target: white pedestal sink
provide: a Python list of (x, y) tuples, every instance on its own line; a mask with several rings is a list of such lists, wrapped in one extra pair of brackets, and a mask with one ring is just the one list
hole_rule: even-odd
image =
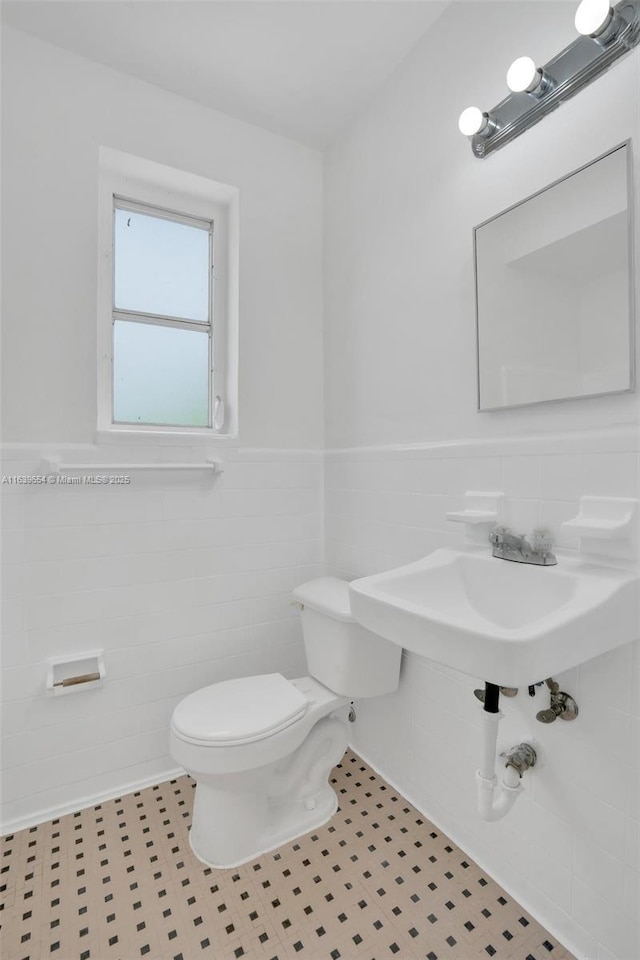
[(353, 581), (350, 585), (351, 611), (356, 620), (373, 632), (413, 652), (470, 675), (503, 686), (521, 686), (535, 683), (640, 637), (640, 599), (638, 571), (630, 567), (606, 566), (580, 559), (560, 557), (557, 566), (539, 566), (496, 559), (484, 546), (459, 549), (440, 549), (421, 560), (390, 571)]

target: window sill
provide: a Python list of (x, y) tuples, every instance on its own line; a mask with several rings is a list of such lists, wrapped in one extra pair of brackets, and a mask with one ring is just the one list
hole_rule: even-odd
[(239, 445), (239, 436), (235, 434), (219, 434), (209, 430), (175, 430), (162, 428), (157, 430), (145, 429), (114, 428), (108, 429), (99, 429), (94, 434), (94, 443), (98, 445), (107, 444), (170, 445), (182, 446), (209, 445), (229, 447)]

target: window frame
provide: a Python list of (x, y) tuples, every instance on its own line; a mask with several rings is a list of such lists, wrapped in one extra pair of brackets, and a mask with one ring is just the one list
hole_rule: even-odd
[[(212, 429), (214, 418), (214, 406), (220, 395), (214, 396), (216, 377), (214, 356), (217, 346), (214, 337), (215, 299), (214, 273), (215, 269), (215, 220), (200, 218), (177, 211), (114, 194), (112, 209), (112, 322), (111, 345), (112, 354), (111, 373), (111, 422), (115, 428), (133, 426), (148, 427), (197, 429), (198, 425), (191, 424), (161, 423), (150, 421), (120, 421), (115, 419), (115, 383), (114, 379), (115, 337), (116, 320), (195, 331), (208, 334), (208, 357), (207, 361), (208, 377), (207, 428)], [(120, 309), (115, 306), (115, 213), (117, 209), (208, 230), (208, 268), (207, 321), (197, 321), (175, 316)]]
[[(236, 187), (100, 146), (98, 203), (97, 416), (96, 442), (117, 443), (121, 441), (188, 443), (203, 439), (234, 444), (238, 442), (239, 250), (239, 192)], [(197, 426), (121, 422), (113, 420), (114, 242), (114, 200), (137, 206), (141, 212), (166, 212), (168, 219), (214, 224), (210, 239), (210, 260), (214, 268), (210, 278), (210, 355), (209, 426)], [(172, 326), (191, 327), (203, 332), (207, 326), (202, 322), (166, 317)], [(160, 322), (161, 316), (151, 314), (149, 322)], [(216, 425), (216, 415), (222, 410), (222, 423)], [(135, 311), (121, 311), (133, 315)]]

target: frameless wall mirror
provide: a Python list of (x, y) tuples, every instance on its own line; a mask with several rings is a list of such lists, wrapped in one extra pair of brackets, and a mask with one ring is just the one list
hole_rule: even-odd
[(478, 362), (478, 410), (486, 411), (556, 400), (625, 392), (633, 389), (634, 369), (633, 211), (631, 165), (631, 144), (627, 142), (482, 224), (474, 229)]

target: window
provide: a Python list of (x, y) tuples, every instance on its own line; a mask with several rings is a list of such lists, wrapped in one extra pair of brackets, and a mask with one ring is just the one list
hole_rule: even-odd
[(222, 184), (113, 151), (101, 149), (99, 318), (98, 423), (100, 434), (180, 433), (233, 436), (237, 433), (237, 190)]
[(115, 196), (113, 217), (113, 422), (195, 427), (211, 427), (212, 360), (215, 345), (212, 341), (213, 221), (198, 220)]

